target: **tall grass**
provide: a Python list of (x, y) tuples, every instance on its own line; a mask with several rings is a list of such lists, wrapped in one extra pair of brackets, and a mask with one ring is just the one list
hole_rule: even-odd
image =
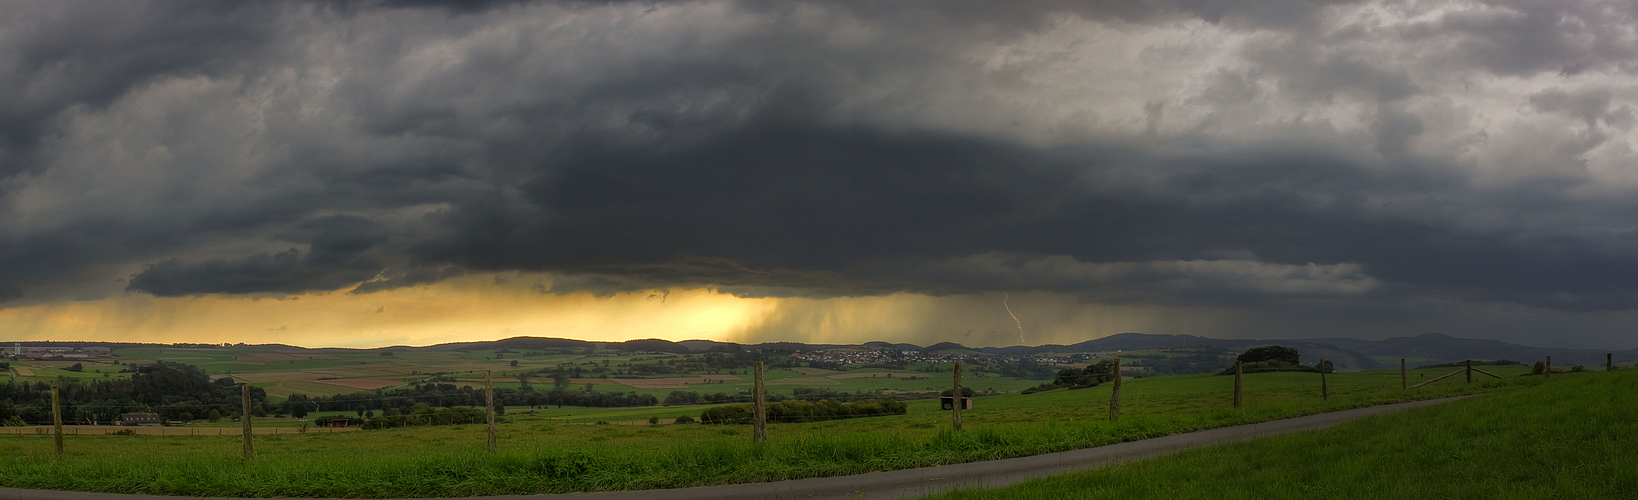
[(1316, 375), (1268, 373), (1248, 376), (1247, 409), (1229, 409), (1230, 377), (1190, 376), (1135, 380), (1124, 388), (1125, 414), (1118, 423), (1105, 420), (1108, 388), (980, 398), (976, 409), (965, 413), (966, 431), (950, 431), (947, 412), (937, 411), (930, 401), (913, 402), (907, 415), (799, 424), (772, 424), (766, 445), (751, 444), (746, 426), (669, 425), (633, 426), (521, 421), (501, 427), (501, 452), (483, 452), (482, 425), (257, 437), (258, 461), (240, 462), (237, 437), (82, 436), (69, 440), (69, 455), (54, 462), (50, 436), (0, 436), (0, 485), (9, 487), (179, 495), (262, 497), (428, 497), (669, 488), (820, 477), (1006, 458), (1088, 447), (1183, 432), (1405, 400), (1495, 390), (1521, 385), (1520, 378), (1464, 385), (1454, 379), (1412, 391), (1400, 391), (1396, 373), (1334, 374), (1331, 400), (1319, 399)]
[(1341, 499), (1436, 498), (1441, 499), (1638, 498), (1638, 397), (1638, 371), (1555, 376), (1551, 381), (1535, 380), (1529, 387), (1403, 413), (1375, 417), (1324, 430), (1232, 444), (1083, 472), (1052, 477), (994, 490), (968, 490), (931, 497), (940, 500), (1006, 499)]

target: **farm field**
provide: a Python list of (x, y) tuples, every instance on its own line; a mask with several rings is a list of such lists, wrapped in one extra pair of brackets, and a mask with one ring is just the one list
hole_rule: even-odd
[(1487, 499), (1581, 498), (1631, 498), (1638, 489), (1638, 422), (1630, 417), (1638, 411), (1638, 401), (1617, 395), (1638, 394), (1638, 371), (1619, 371), (1611, 373), (1583, 373), (1517, 390), (1396, 414), (1371, 418), (1320, 431), (1243, 442), (1037, 480), (992, 490), (969, 490), (934, 496), (928, 500), (1027, 499), (1217, 499), (1221, 498), (1294, 499), (1462, 498)]
[[(1541, 377), (1518, 377), (1526, 367), (1495, 367), (1505, 380), (1483, 378), (1468, 386), (1457, 376), (1411, 391), (1400, 390), (1398, 371), (1331, 374), (1331, 399), (1320, 400), (1317, 373), (1263, 373), (1246, 375), (1246, 408), (1231, 409), (1232, 377), (1204, 375), (1156, 377), (1128, 381), (1123, 390), (1123, 419), (1113, 424), (1106, 419), (1108, 387), (980, 397), (965, 415), (965, 431), (950, 431), (949, 416), (929, 400), (911, 401), (906, 415), (806, 423), (772, 423), (767, 445), (751, 444), (748, 426), (674, 425), (668, 421), (682, 415), (697, 416), (702, 406), (596, 409), (509, 410), (499, 429), (500, 452), (485, 453), (483, 425), (440, 426), (329, 434), (282, 434), (257, 438), (257, 461), (240, 463), (238, 437), (78, 436), (69, 439), (67, 457), (53, 464), (50, 435), (0, 435), (0, 486), (158, 494), (264, 497), (285, 496), (379, 497), (456, 496), (685, 487), (840, 475), (1021, 456), (1369, 405), (1483, 391), (1510, 392), (1542, 383)], [(1412, 382), (1448, 373), (1448, 369), (1413, 370)], [(651, 416), (668, 424), (642, 425)]]
[[(662, 354), (605, 350), (590, 354), (510, 353), (442, 351), (409, 348), (380, 350), (308, 349), (285, 347), (172, 347), (116, 349), (114, 358), (10, 361), (18, 383), (52, 382), (60, 378), (120, 378), (129, 376), (119, 372), (129, 366), (161, 360), (195, 365), (216, 377), (230, 377), (266, 390), (270, 402), (279, 403), (293, 395), (332, 396), (399, 387), (429, 380), (435, 374), (446, 374), (458, 386), (482, 387), (483, 370), (494, 370), (496, 389), (519, 389), (523, 384), (517, 377), (534, 371), (581, 367), (590, 376), (597, 370), (657, 364), (694, 358), (700, 355)], [(854, 371), (803, 368), (767, 370), (768, 392), (790, 396), (798, 388), (824, 388), (840, 392), (923, 392), (943, 389), (947, 372), (925, 372), (910, 370), (859, 369)], [(694, 372), (637, 376), (591, 376), (570, 379), (571, 386), (595, 385), (600, 391), (635, 393), (663, 398), (675, 390), (732, 394), (747, 393), (753, 384), (748, 374)], [(997, 392), (1017, 392), (1042, 382), (987, 374), (969, 374), (969, 387)], [(535, 388), (551, 387), (552, 379), (538, 376), (529, 380)], [(65, 370), (76, 362), (84, 365), (82, 373)]]

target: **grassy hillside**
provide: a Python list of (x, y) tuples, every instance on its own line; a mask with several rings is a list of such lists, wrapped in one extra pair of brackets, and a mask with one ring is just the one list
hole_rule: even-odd
[[(257, 437), (258, 461), (241, 464), (237, 437), (71, 436), (67, 457), (54, 463), (50, 435), (0, 435), (0, 486), (136, 493), (258, 497), (291, 496), (380, 497), (454, 496), (684, 487), (840, 475), (1030, 455), (1361, 406), (1479, 391), (1508, 390), (1532, 381), (1513, 368), (1504, 380), (1483, 380), (1467, 386), (1457, 376), (1414, 391), (1400, 390), (1398, 372), (1332, 374), (1330, 400), (1320, 400), (1317, 373), (1266, 373), (1247, 376), (1246, 408), (1230, 408), (1232, 377), (1178, 376), (1131, 380), (1124, 389), (1125, 416), (1116, 424), (1105, 419), (1109, 386), (978, 398), (963, 432), (949, 430), (949, 413), (937, 410), (932, 401), (911, 401), (909, 414), (814, 423), (770, 424), (770, 442), (760, 446), (750, 443), (748, 426), (664, 425), (598, 425), (698, 413), (701, 408), (578, 409), (548, 410), (529, 415), (509, 411), (512, 421), (500, 426), (500, 453), (484, 452), (482, 425), (412, 428), (332, 434), (304, 434)], [(1412, 374), (1413, 380), (1436, 376), (1447, 370), (1424, 370)]]
[(1399, 414), (1370, 418), (1326, 430), (1244, 442), (1034, 481), (995, 490), (965, 491), (932, 497), (941, 500), (996, 499), (1314, 499), (1444, 498), (1449, 499), (1638, 498), (1638, 399), (1638, 371), (1565, 375), (1525, 388)]

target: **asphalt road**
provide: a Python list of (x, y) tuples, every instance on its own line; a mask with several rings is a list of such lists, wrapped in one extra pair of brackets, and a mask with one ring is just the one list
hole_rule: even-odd
[[(848, 476), (682, 489), (589, 493), (480, 497), (495, 500), (748, 500), (781, 499), (830, 500), (876, 500), (914, 498), (959, 488), (991, 488), (1047, 476), (1162, 455), (1188, 449), (1293, 432), (1319, 429), (1370, 416), (1433, 405), (1463, 398), (1459, 397), (1370, 407), (1268, 422), (1221, 428), (1086, 449), (1009, 459)], [(0, 488), (0, 500), (151, 500), (169, 497)]]

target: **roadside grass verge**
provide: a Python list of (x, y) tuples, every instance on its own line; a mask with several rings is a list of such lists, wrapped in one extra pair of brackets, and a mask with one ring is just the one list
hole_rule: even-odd
[[(257, 461), (240, 462), (238, 437), (83, 436), (69, 439), (67, 457), (54, 462), (50, 435), (0, 435), (0, 487), (204, 496), (275, 497), (434, 497), (669, 488), (821, 477), (1006, 458), (1089, 447), (1210, 428), (1271, 420), (1371, 405), (1489, 391), (1507, 392), (1544, 382), (1537, 377), (1477, 380), (1468, 386), (1455, 377), (1414, 391), (1400, 390), (1398, 371), (1334, 374), (1330, 376), (1331, 399), (1320, 400), (1317, 374), (1269, 373), (1246, 376), (1246, 409), (1231, 409), (1232, 377), (1196, 376), (1157, 377), (1130, 381), (1123, 389), (1124, 413), (1119, 423), (1106, 421), (1109, 387), (978, 398), (975, 409), (965, 413), (966, 431), (950, 431), (948, 413), (936, 409), (934, 401), (912, 401), (907, 415), (770, 426), (770, 442), (760, 446), (751, 443), (749, 426), (667, 425), (603, 425), (551, 419), (551, 412), (500, 426), (500, 453), (483, 452), (483, 425), (445, 426), (331, 434), (257, 436)], [(701, 407), (608, 412), (626, 417), (651, 411), (660, 415), (697, 414)], [(1443, 374), (1445, 370), (1412, 373), (1412, 382)], [(571, 419), (597, 418), (589, 409), (577, 409)]]
[(964, 490), (927, 498), (939, 500), (1011, 499), (1316, 499), (1439, 498), (1443, 499), (1638, 498), (1638, 388), (1638, 370), (1561, 376), (1523, 388), (1406, 412), (1369, 418), (1324, 430), (1242, 442), (1036, 480), (994, 490)]

